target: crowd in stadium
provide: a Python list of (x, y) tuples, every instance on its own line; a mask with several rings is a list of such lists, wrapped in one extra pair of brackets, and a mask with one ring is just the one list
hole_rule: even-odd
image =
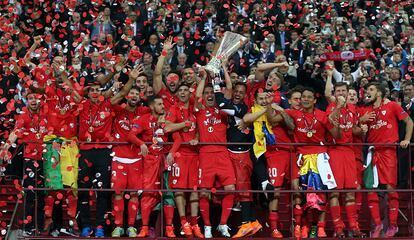
[[(0, 110), (1, 128), (0, 171), (10, 175), (20, 154), (23, 160), (16, 171), (23, 174), (21, 185), (24, 189), (24, 215), (21, 221), (24, 236), (43, 234), (59, 236), (62, 224), (55, 207), (63, 204), (69, 220), (67, 234), (89, 237), (153, 237), (157, 216), (155, 209), (162, 207), (165, 224), (165, 236), (171, 238), (181, 235), (199, 238), (252, 236), (263, 228), (271, 228), (269, 237), (327, 237), (325, 229), (328, 218), (332, 219), (335, 237), (394, 237), (398, 232), (399, 193), (392, 190), (410, 186), (409, 150), (413, 132), (414, 94), (414, 7), (411, 1), (389, 0), (280, 0), (206, 0), (2, 0), (0, 4)], [(281, 233), (279, 215), (280, 189), (292, 189), (292, 233)], [(358, 221), (364, 194), (366, 198), (373, 225), (370, 233), (361, 231)], [(216, 55), (220, 45), (233, 44), (226, 36), (230, 32), (243, 36), (234, 55)], [(351, 191), (360, 188), (387, 189), (387, 225), (383, 224), (379, 205), (384, 198), (375, 192), (364, 193)], [(236, 205), (241, 207), (240, 228), (231, 230), (227, 225), (231, 211)], [(211, 201), (221, 204), (220, 224), (212, 227), (210, 212)], [(257, 219), (255, 211), (264, 200), (268, 209), (266, 224)], [(206, 67), (212, 58), (221, 63), (218, 75)], [(265, 190), (265, 199), (251, 193), (251, 189)], [(326, 193), (313, 190), (352, 190)], [(171, 188), (174, 192), (145, 191)], [(174, 213), (179, 215), (179, 224), (173, 224)]]

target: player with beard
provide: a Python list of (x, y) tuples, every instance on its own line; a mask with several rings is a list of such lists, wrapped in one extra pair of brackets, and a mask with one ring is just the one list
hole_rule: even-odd
[[(239, 228), (239, 230), (232, 238), (237, 238), (247, 236), (251, 236), (263, 228), (255, 216), (252, 194), (246, 191), (251, 190), (251, 177), (253, 169), (253, 165), (250, 154), (251, 145), (237, 145), (233, 144), (227, 146), (227, 147), (236, 177), (236, 190), (244, 190), (247, 192), (241, 192), (236, 194), (236, 197), (240, 203), (242, 215), (242, 224)], [(247, 85), (237, 81), (234, 86), (232, 85), (230, 77), (227, 70), (226, 61), (223, 61), (223, 67), (225, 75), (226, 90), (224, 94), (220, 92), (215, 93), (217, 104), (222, 111), (226, 111), (229, 115), (228, 117), (227, 142), (241, 142), (248, 143), (252, 141), (253, 137), (252, 133), (247, 128), (243, 121), (243, 117), (249, 111), (245, 103), (244, 105), (244, 98), (246, 94)]]
[[(16, 121), (15, 128), (10, 134), (7, 141), (1, 147), (0, 158), (5, 161), (10, 161), (12, 156), (8, 151), (11, 146), (15, 144), (18, 139), (25, 143), (24, 156), (24, 163), (23, 167), (24, 171), (24, 176), (22, 186), (25, 188), (36, 188), (43, 187), (44, 182), (43, 177), (43, 168), (42, 153), (44, 148), (42, 139), (47, 133), (47, 124), (46, 117), (41, 107), (41, 96), (35, 93), (29, 92), (26, 97), (27, 99), (27, 106), (22, 110), (21, 115), (16, 115), (15, 117)], [(38, 228), (42, 227), (44, 216), (42, 211), (44, 203), (43, 198), (43, 191), (33, 191), (29, 190), (24, 192), (25, 197), (24, 222), (24, 236), (32, 236)]]
[(178, 99), (175, 93), (176, 93), (180, 77), (177, 73), (171, 72), (166, 76), (166, 86), (163, 82), (162, 77), (162, 69), (169, 51), (174, 47), (175, 43), (172, 43), (173, 39), (172, 37), (169, 37), (164, 43), (163, 49), (161, 54), (158, 59), (154, 72), (153, 81), (153, 90), (155, 95), (161, 96), (164, 102), (166, 109), (170, 109), (171, 106), (175, 105), (178, 101)]
[[(80, 144), (79, 175), (78, 180), (79, 188), (90, 188), (95, 187), (101, 189), (105, 189), (110, 188), (112, 155), (111, 146), (106, 143), (115, 140), (111, 135), (114, 113), (114, 105), (116, 105), (128, 94), (142, 67), (137, 67), (129, 72), (129, 79), (120, 92), (110, 98), (110, 100), (105, 98), (102, 94), (100, 83), (94, 82), (89, 86), (88, 93), (88, 99), (82, 102), (82, 109), (80, 112), (79, 120), (80, 124), (79, 129), (79, 139), (88, 144)], [(82, 227), (81, 236), (86, 237), (90, 236), (92, 232), (90, 220), (90, 207), (89, 203), (90, 197), (89, 192), (84, 191), (80, 191), (78, 195), (78, 206), (80, 222)], [(97, 193), (96, 208), (96, 224), (95, 237), (104, 237), (105, 233), (103, 227), (105, 223), (105, 216), (110, 197), (110, 193), (105, 191), (100, 191)]]
[[(123, 225), (124, 205), (124, 193), (116, 189), (142, 189), (142, 178), (143, 170), (142, 157), (139, 153), (139, 149), (134, 145), (128, 144), (126, 145), (114, 145), (113, 150), (114, 154), (112, 162), (112, 171), (111, 188), (115, 189), (113, 209), (113, 214), (115, 217), (115, 223), (116, 227), (112, 233), (112, 237), (121, 237), (124, 233)], [(116, 105), (113, 107), (115, 115), (113, 125), (113, 135), (116, 142), (124, 142), (128, 141), (128, 136), (129, 132), (132, 128), (132, 122), (150, 110), (146, 107), (139, 106), (141, 90), (137, 87), (132, 87), (126, 97), (126, 105)], [(137, 237), (137, 231), (134, 226), (139, 204), (138, 199), (137, 192), (135, 191), (125, 194), (125, 197), (129, 199), (128, 206), (128, 228), (126, 232), (128, 237)], [(138, 69), (134, 74), (139, 77), (143, 69)], [(130, 79), (136, 79), (135, 75)]]
[[(301, 103), (302, 107), (300, 110), (292, 109), (284, 111), (295, 121), (295, 128), (293, 132), (294, 141), (300, 143), (309, 143), (313, 146), (297, 146), (297, 153), (299, 154), (298, 163), (300, 167), (300, 184), (303, 189), (312, 188), (310, 189), (321, 190), (323, 185), (327, 185), (328, 188), (332, 188), (335, 184), (333, 179), (328, 178), (330, 170), (327, 161), (329, 157), (327, 153), (327, 147), (319, 144), (326, 142), (326, 136), (328, 132), (335, 138), (340, 138), (341, 134), (340, 129), (336, 126), (328, 127), (328, 119), (325, 113), (315, 108), (316, 101), (314, 89), (304, 88), (301, 97)], [(314, 210), (318, 210), (319, 218), (317, 233), (318, 237), (326, 237), (325, 228), (326, 223), (325, 218), (325, 212), (326, 198), (325, 194), (317, 193), (318, 194), (307, 193), (307, 204), (304, 209)], [(316, 162), (325, 163), (325, 168), (316, 168)]]
[[(152, 113), (148, 113), (135, 120), (132, 125), (132, 129), (129, 133), (128, 137), (128, 141), (134, 145), (140, 147), (140, 153), (143, 157), (143, 167), (145, 170), (143, 173), (143, 189), (156, 189), (160, 188), (160, 175), (161, 165), (165, 167), (164, 160), (164, 155), (169, 151), (161, 144), (168, 141), (168, 135), (165, 129), (165, 110), (163, 100), (160, 96), (155, 96), (148, 99), (148, 104)], [(147, 192), (143, 191), (141, 199), (141, 204), (142, 222), (143, 226), (137, 237), (145, 237), (149, 236), (149, 227), (148, 227), (151, 210), (159, 203), (159, 194), (156, 192)], [(175, 141), (167, 157), (167, 161), (172, 162), (177, 149), (180, 145), (181, 141)], [(175, 237), (173, 227), (170, 225), (166, 225), (166, 231), (167, 237)], [(148, 147), (145, 143), (154, 143)]]
[[(192, 189), (198, 186), (198, 148), (194, 145), (198, 145), (198, 133), (196, 129), (196, 119), (194, 113), (194, 103), (190, 101), (191, 92), (190, 91), (190, 87), (185, 83), (181, 83), (178, 88), (177, 95), (179, 99), (179, 102), (170, 108), (166, 118), (166, 130), (170, 132), (174, 131), (173, 138), (176, 142), (176, 134), (185, 142), (189, 142), (190, 145), (182, 145), (178, 150), (179, 155), (174, 158), (174, 162), (171, 169), (169, 179), (169, 184), (172, 189)], [(192, 237), (193, 235), (198, 238), (204, 238), (197, 223), (198, 210), (199, 204), (198, 193), (194, 192), (190, 193), (189, 200), (191, 213), (191, 217), (187, 221), (186, 214), (187, 197), (184, 192), (176, 192), (175, 195), (176, 206), (179, 214), (183, 232), (188, 237)]]
[[(413, 130), (413, 121), (397, 102), (385, 102), (385, 96), (386, 92), (384, 87), (377, 83), (369, 83), (366, 87), (366, 97), (370, 105), (365, 110), (374, 116), (367, 122), (368, 126), (367, 142), (372, 143), (374, 147), (372, 159), (373, 166), (377, 167), (379, 182), (380, 186), (388, 190), (395, 189), (397, 181), (397, 158), (395, 146), (375, 146), (376, 143), (388, 143), (392, 144), (398, 142), (398, 121), (404, 121), (406, 125), (404, 140), (400, 142), (399, 146), (406, 149), (409, 145)], [(397, 221), (398, 217), (398, 211), (399, 205), (398, 192), (388, 192), (389, 226), (384, 237), (393, 237), (398, 231)], [(379, 199), (376, 192), (370, 192), (368, 195), (368, 205), (370, 209), (371, 215), (376, 225), (370, 237), (379, 238), (383, 227), (381, 221), (379, 207)]]
[[(205, 87), (206, 76), (203, 75), (197, 88), (196, 95), (198, 106), (197, 105), (198, 112), (196, 112), (197, 124), (199, 130), (200, 142), (221, 143), (227, 143), (226, 133), (227, 129), (227, 114), (223, 112), (216, 106), (213, 88), (210, 84)], [(218, 145), (204, 145), (200, 147), (199, 164), (199, 187), (202, 189), (212, 189), (217, 182), (227, 191), (235, 190), (235, 186), (236, 180), (231, 160), (226, 146), (222, 144)], [(234, 197), (234, 193), (225, 193), (222, 202), (222, 206), (221, 219), (217, 229), (223, 237), (230, 237), (229, 228), (226, 224), (233, 205)], [(204, 192), (200, 194), (200, 210), (205, 226), (205, 230), (204, 234), (206, 238), (212, 238), (209, 205), (208, 193)]]
[[(244, 122), (247, 124), (253, 124), (256, 143), (255, 142), (254, 148), (256, 156), (264, 154), (266, 159), (269, 180), (275, 190), (279, 190), (285, 180), (289, 175), (290, 164), (291, 160), (295, 156), (292, 156), (293, 150), (291, 146), (285, 145), (275, 145), (275, 143), (291, 143), (292, 141), (286, 129), (294, 130), (293, 120), (287, 115), (281, 107), (276, 104), (272, 104), (274, 97), (272, 92), (265, 92), (261, 89), (257, 89), (255, 96), (255, 103), (250, 112), (243, 117)], [(276, 191), (270, 200), (269, 207), (269, 219), (272, 232), (272, 237), (277, 238), (283, 238), (283, 236), (277, 228), (278, 224), (278, 203), (280, 194)], [(273, 108), (281, 114), (275, 115)], [(265, 147), (259, 147), (262, 145), (261, 141), (264, 141)], [(275, 142), (272, 143), (271, 138), (275, 137)]]
[[(332, 141), (339, 144), (348, 143), (352, 143), (354, 138), (353, 136), (361, 136), (363, 132), (361, 128), (358, 125), (358, 115), (354, 105), (346, 103), (349, 89), (347, 83), (342, 82), (334, 84), (334, 97), (335, 101), (328, 106), (326, 113), (329, 118), (338, 125), (341, 130), (341, 138), (333, 138)], [(352, 146), (334, 146), (336, 145), (328, 147), (328, 153), (330, 157), (330, 165), (337, 184), (336, 189), (356, 189), (358, 186), (358, 182), (355, 155)], [(344, 238), (345, 236), (344, 230), (345, 226), (341, 218), (341, 209), (339, 203), (339, 192), (334, 192), (330, 194), (330, 211), (335, 227), (335, 237)], [(360, 232), (358, 224), (356, 220), (356, 215), (355, 194), (352, 192), (347, 192), (345, 199), (345, 208), (347, 215), (350, 230), (353, 237), (364, 237), (365, 235)], [(328, 75), (331, 75), (330, 71), (328, 69)]]

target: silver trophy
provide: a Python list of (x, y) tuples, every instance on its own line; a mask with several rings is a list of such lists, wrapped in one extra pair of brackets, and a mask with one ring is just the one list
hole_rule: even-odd
[(228, 31), (224, 33), (224, 36), (215, 56), (212, 58), (206, 66), (205, 69), (210, 72), (210, 74), (212, 77), (212, 84), (215, 92), (221, 92), (220, 84), (222, 80), (220, 76), (220, 71), (222, 63), (222, 58), (228, 58), (239, 49), (241, 45), (245, 42), (246, 38), (239, 34)]
[(221, 59), (225, 57), (227, 58), (229, 57), (238, 50), (241, 45), (245, 42), (246, 38), (243, 36), (239, 34), (228, 31), (224, 33), (224, 36), (215, 56), (213, 57), (212, 58), (206, 66), (205, 69), (216, 75), (220, 73), (221, 65)]

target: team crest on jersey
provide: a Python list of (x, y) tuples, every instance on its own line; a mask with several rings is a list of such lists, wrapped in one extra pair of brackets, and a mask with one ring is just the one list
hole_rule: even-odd
[(386, 112), (386, 110), (383, 110), (381, 113), (383, 113), (381, 114), (385, 116)]

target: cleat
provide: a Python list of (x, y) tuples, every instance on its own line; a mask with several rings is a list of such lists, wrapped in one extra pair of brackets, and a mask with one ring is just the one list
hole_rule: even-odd
[(252, 230), (249, 235), (250, 236), (254, 235), (254, 234), (263, 229), (262, 225), (260, 224), (258, 220), (252, 222), (250, 222), (252, 229)]
[(104, 227), (100, 227), (100, 226), (96, 228), (95, 231), (95, 237), (99, 238), (101, 237), (105, 237), (105, 232), (103, 228)]
[(198, 227), (198, 223), (197, 225), (191, 226), (192, 230), (193, 233), (195, 238), (204, 238), (204, 236), (201, 232), (201, 230), (199, 226)]
[(385, 234), (385, 237), (389, 238), (393, 237), (397, 234), (399, 229), (398, 230), (398, 226), (394, 226), (390, 225), (387, 230)]
[(166, 226), (166, 230), (165, 233), (166, 237), (171, 238), (176, 238), (176, 236), (174, 232), (174, 227), (172, 226)]
[(80, 236), (83, 237), (90, 237), (92, 234), (92, 229), (90, 227), (86, 227), (82, 229)]
[(150, 236), (149, 235), (149, 231), (148, 226), (143, 226), (141, 229), (140, 233), (137, 235), (138, 238), (142, 238)]
[[(343, 230), (343, 228), (337, 228), (335, 231), (334, 236), (332, 237), (337, 238), (346, 238), (346, 236)], [(319, 234), (318, 235), (319, 237)]]
[(127, 236), (131, 238), (136, 238), (137, 236), (137, 229), (134, 227), (128, 227), (127, 232)]
[(301, 238), (302, 235), (301, 230), (301, 226), (299, 225), (295, 225), (294, 230), (294, 237), (297, 238)]
[(204, 237), (207, 238), (211, 238), (213, 237), (212, 232), (212, 227), (210, 226), (204, 226)]
[(317, 230), (317, 237), (319, 238), (323, 238), (327, 237), (327, 235), (325, 231), (325, 228), (323, 227), (318, 227)]
[(187, 221), (182, 227), (182, 231), (186, 237), (192, 237), (193, 233), (193, 231), (189, 223)]
[(317, 226), (311, 226), (310, 232), (309, 234), (309, 238), (316, 238), (317, 236)]
[(383, 225), (382, 224), (380, 225), (376, 225), (374, 229), (371, 233), (371, 237), (374, 238), (380, 238), (382, 229), (383, 229)]
[(274, 229), (271, 234), (271, 237), (274, 238), (283, 238), (283, 236), (281, 232), (280, 232), (276, 229)]
[(351, 238), (365, 238), (367, 237), (365, 233), (361, 232), (359, 228), (355, 228), (357, 229), (354, 229), (349, 232), (351, 236)]
[(246, 236), (251, 233), (252, 229), (251, 223), (250, 222), (246, 222), (248, 223), (245, 223), (239, 226), (239, 228), (238, 232), (234, 235), (233, 236), (232, 238), (240, 238)]
[(309, 227), (307, 226), (303, 226), (301, 230), (301, 238), (308, 238), (309, 236)]
[(114, 237), (122, 237), (120, 236), (124, 235), (124, 229), (120, 227), (117, 227), (112, 231), (111, 236)]
[(156, 236), (155, 228), (154, 227), (150, 227), (148, 233), (149, 233), (149, 237), (151, 238), (155, 238)]
[(231, 236), (228, 230), (232, 230), (226, 225), (220, 225), (222, 224), (218, 225), (217, 229), (218, 233), (219, 231), (223, 237), (226, 237), (230, 238)]

